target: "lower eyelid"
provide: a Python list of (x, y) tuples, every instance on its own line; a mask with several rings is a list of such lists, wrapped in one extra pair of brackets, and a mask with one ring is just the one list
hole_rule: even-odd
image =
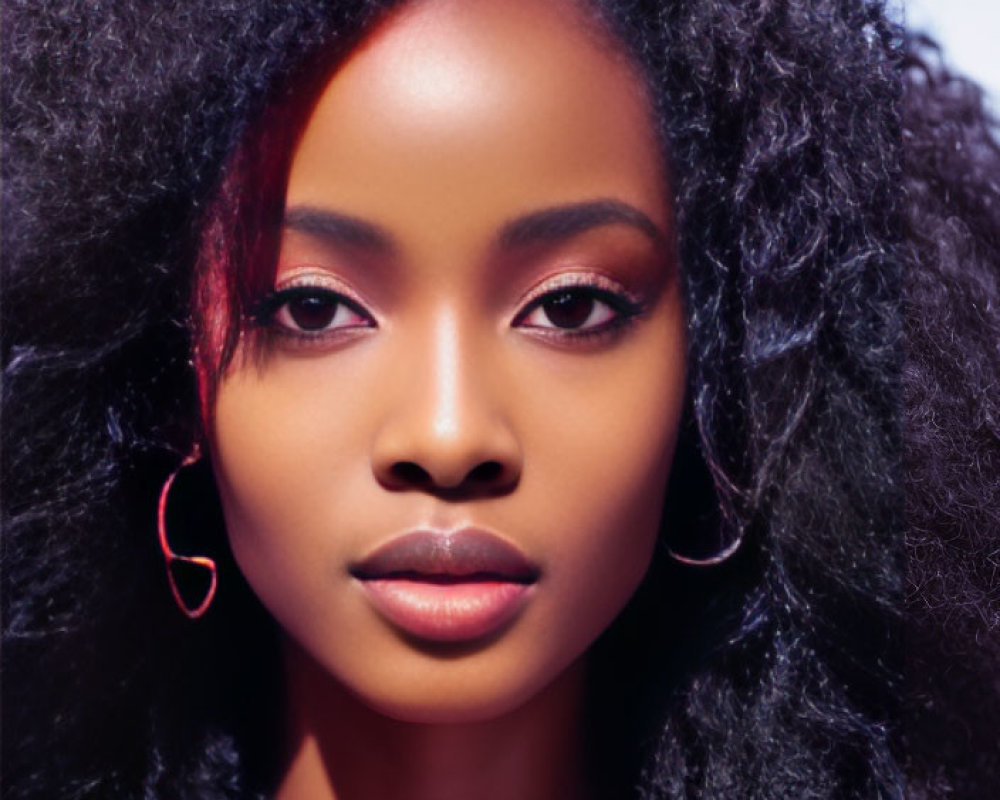
[(359, 339), (372, 332), (372, 328), (362, 327), (349, 327), (336, 329), (316, 335), (283, 328), (272, 328), (262, 332), (266, 338), (267, 346), (286, 351), (291, 354), (298, 352), (308, 353), (312, 351), (319, 355), (334, 351)]
[(602, 347), (613, 344), (621, 337), (626, 335), (639, 319), (639, 314), (619, 316), (604, 324), (588, 328), (576, 329), (561, 329), (553, 327), (525, 327), (521, 330), (528, 335), (545, 341), (552, 346), (569, 350), (592, 347)]

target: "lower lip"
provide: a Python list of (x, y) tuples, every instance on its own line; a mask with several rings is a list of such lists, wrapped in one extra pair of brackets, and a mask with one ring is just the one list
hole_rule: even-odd
[(360, 582), (377, 610), (391, 623), (415, 637), (435, 642), (459, 642), (475, 640), (497, 632), (507, 624), (521, 611), (529, 597), (531, 586), (507, 581), (489, 581), (443, 584), (401, 579), (371, 579)]

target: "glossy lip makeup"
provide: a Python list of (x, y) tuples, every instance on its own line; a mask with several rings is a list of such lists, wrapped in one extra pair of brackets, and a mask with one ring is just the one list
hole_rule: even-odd
[(454, 531), (414, 530), (392, 539), (349, 569), (378, 613), (394, 626), (419, 639), (434, 642), (470, 642), (496, 633), (513, 620), (529, 602), (541, 573), (516, 547), (490, 532), (473, 527)]

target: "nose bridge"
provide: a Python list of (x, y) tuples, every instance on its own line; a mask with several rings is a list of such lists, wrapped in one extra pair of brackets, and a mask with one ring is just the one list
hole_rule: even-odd
[[(432, 332), (429, 361), (430, 423), (433, 437), (442, 441), (456, 440), (463, 435), (463, 429), (473, 423), (474, 414), (486, 410), (475, 406), (486, 399), (475, 395), (485, 387), (478, 386), (470, 356), (474, 346), (470, 336), (461, 332), (458, 314), (454, 308), (444, 307), (435, 314), (431, 328)], [(470, 431), (464, 431), (467, 436)]]
[(441, 302), (431, 309), (400, 350), (400, 358), (405, 360), (406, 381), (390, 402), (387, 422), (377, 438), (373, 462), (380, 481), (398, 485), (402, 476), (405, 482), (427, 482), (439, 488), (454, 488), (471, 479), (507, 485), (520, 473), (521, 449), (497, 391), (498, 383), (489, 376), (497, 367), (480, 323), (454, 305)]

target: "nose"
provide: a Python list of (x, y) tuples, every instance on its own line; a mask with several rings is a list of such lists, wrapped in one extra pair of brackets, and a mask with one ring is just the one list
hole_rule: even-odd
[(384, 487), (396, 490), (416, 489), (444, 495), (489, 495), (510, 492), (520, 479), (523, 457), (520, 442), (503, 411), (497, 377), (484, 348), (478, 347), (473, 337), (463, 334), (456, 314), (443, 311), (435, 315), (428, 336), (412, 338), (400, 351), (400, 380), (389, 380), (386, 385), (393, 386), (386, 417), (374, 440), (371, 465), (377, 479)]

